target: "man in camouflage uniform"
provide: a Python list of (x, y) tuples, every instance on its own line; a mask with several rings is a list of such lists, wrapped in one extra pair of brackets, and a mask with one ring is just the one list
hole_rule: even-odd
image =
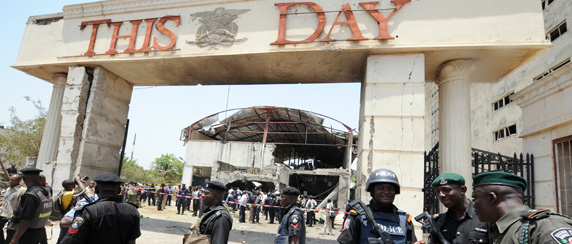
[(477, 175), (473, 178), (474, 185), (472, 196), (477, 217), (483, 222), (491, 222), (490, 233), (491, 242), (496, 244), (500, 243), (504, 244), (519, 243), (536, 243), (540, 244), (557, 243), (563, 244), (568, 243), (572, 243), (572, 221), (569, 217), (550, 212), (548, 209), (542, 210), (534, 210), (529, 208), (523, 204), (523, 193), (527, 188), (527, 183), (525, 179), (519, 176), (504, 172), (488, 172)]

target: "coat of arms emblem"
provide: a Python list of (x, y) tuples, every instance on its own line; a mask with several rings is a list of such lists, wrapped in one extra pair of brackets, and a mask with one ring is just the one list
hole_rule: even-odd
[(195, 20), (198, 19), (199, 22), (202, 23), (197, 32), (195, 41), (187, 41), (187, 43), (194, 43), (201, 47), (205, 47), (209, 46), (215, 48), (218, 46), (232, 46), (237, 41), (244, 41), (248, 38), (236, 39), (238, 31), (238, 25), (234, 22), (238, 17), (239, 15), (250, 11), (249, 9), (237, 10), (228, 10), (223, 7), (219, 7), (212, 11), (197, 12), (189, 15)]

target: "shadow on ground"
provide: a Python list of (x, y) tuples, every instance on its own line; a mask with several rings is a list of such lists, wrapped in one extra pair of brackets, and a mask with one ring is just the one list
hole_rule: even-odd
[(182, 239), (183, 234), (187, 233), (191, 223), (184, 222), (165, 220), (145, 217), (140, 219), (140, 229), (145, 231), (158, 232), (168, 234), (180, 234)]
[[(145, 217), (141, 219), (140, 226), (141, 230), (166, 234), (180, 235), (181, 239), (185, 233), (188, 233), (188, 228), (190, 227), (190, 223), (158, 219)], [(273, 243), (276, 234), (270, 233), (247, 230), (232, 229), (228, 241), (239, 243), (243, 241), (247, 243)], [(305, 243), (320, 244), (333, 244), (337, 243), (336, 241), (316, 238), (307, 238)]]
[[(274, 243), (274, 239), (276, 236), (276, 234), (257, 232), (253, 231), (241, 230), (235, 230), (233, 229), (230, 234), (229, 241), (234, 242), (241, 243), (243, 240), (247, 243)], [(337, 244), (337, 241), (314, 238), (306, 238), (306, 243), (319, 244)]]

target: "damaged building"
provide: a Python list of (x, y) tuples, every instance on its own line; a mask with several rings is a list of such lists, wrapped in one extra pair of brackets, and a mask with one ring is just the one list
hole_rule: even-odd
[[(357, 136), (352, 129), (340, 122), (326, 116), (303, 110), (281, 107), (252, 107), (225, 111), (208, 116), (183, 129), (181, 137), (186, 146), (186, 156), (182, 182), (193, 185), (199, 185), (208, 180), (218, 180), (229, 186), (241, 187), (241, 189), (259, 187), (266, 191), (280, 190), (287, 186), (294, 186), (300, 189), (303, 194), (317, 196), (318, 199), (332, 198), (340, 203), (346, 203), (350, 197), (351, 173), (351, 163), (355, 158)], [(324, 125), (326, 120), (344, 129), (336, 129), (330, 125)]]

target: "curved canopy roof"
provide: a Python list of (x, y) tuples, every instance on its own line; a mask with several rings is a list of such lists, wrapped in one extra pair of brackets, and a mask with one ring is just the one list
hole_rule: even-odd
[[(342, 166), (344, 161), (344, 153), (348, 145), (355, 143), (353, 132), (350, 127), (334, 119), (315, 113), (298, 109), (279, 107), (250, 107), (219, 112), (201, 119), (185, 129), (182, 140), (186, 141), (191, 140), (191, 130), (216, 140), (225, 141), (237, 141), (271, 143), (277, 146), (273, 154), (281, 162), (288, 164), (289, 160), (306, 160), (313, 159), (315, 168), (336, 168)], [(340, 124), (346, 131), (324, 126), (324, 120), (331, 120)], [(234, 112), (223, 120), (218, 118), (223, 116), (229, 112)]]

